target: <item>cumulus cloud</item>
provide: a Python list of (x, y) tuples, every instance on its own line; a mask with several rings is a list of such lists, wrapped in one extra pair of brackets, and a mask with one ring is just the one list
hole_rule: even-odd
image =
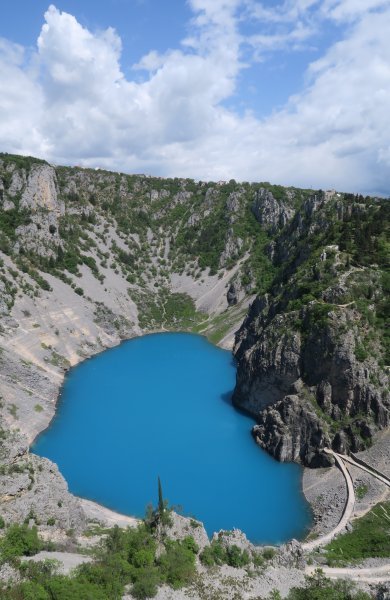
[[(88, 31), (72, 16), (50, 5), (34, 53), (0, 39), (0, 147), (5, 151), (35, 154), (59, 163), (80, 164), (171, 176), (188, 176), (205, 179), (271, 180), (277, 183), (389, 194), (390, 125), (387, 113), (390, 102), (390, 47), (387, 42), (390, 20), (390, 3), (378, 0), (287, 0), (273, 6), (271, 10), (252, 0), (189, 0), (193, 12), (192, 35), (184, 40), (180, 48), (171, 49), (162, 54), (152, 51), (134, 64), (134, 73), (143, 72), (143, 80), (126, 78), (121, 69), (121, 40), (113, 29), (97, 32)], [(226, 108), (226, 102), (237, 89), (240, 71), (245, 68), (245, 62), (266, 52), (289, 48), (313, 36), (325, 19), (345, 24), (343, 37), (318, 60), (309, 66), (304, 89), (289, 100), (284, 108), (261, 120), (249, 113), (242, 116)], [(244, 20), (259, 24), (258, 34), (245, 35)]]

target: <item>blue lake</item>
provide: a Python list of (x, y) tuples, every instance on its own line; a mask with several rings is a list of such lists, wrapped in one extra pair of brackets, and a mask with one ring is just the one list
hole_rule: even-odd
[(209, 534), (220, 529), (241, 528), (252, 542), (279, 543), (295, 537), (299, 539), (306, 533), (311, 521), (310, 511), (301, 491), (302, 470), (298, 465), (278, 463), (256, 445), (249, 433), (254, 421), (231, 407), (230, 399), (235, 383), (235, 365), (231, 354), (212, 345), (204, 337), (183, 333), (152, 334), (128, 341), (81, 364), (69, 372), (65, 381), (55, 418), (48, 429), (39, 436), (32, 449), (35, 453), (49, 458), (57, 463), (74, 494), (91, 499), (122, 513), (143, 517), (147, 503), (157, 504), (157, 477), (161, 478), (164, 495), (172, 505), (182, 505), (184, 514), (194, 516), (203, 521)]

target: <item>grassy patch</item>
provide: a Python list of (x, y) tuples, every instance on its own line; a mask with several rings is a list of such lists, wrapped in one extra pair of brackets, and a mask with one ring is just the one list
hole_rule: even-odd
[(368, 485), (362, 484), (358, 486), (357, 487), (355, 491), (356, 497), (360, 500), (364, 498), (368, 491)]
[(329, 544), (325, 549), (329, 565), (342, 565), (348, 562), (356, 560), (360, 560), (371, 557), (390, 557), (390, 502), (384, 502), (377, 505), (363, 517), (354, 521), (353, 525), (354, 527), (353, 531), (339, 537)]

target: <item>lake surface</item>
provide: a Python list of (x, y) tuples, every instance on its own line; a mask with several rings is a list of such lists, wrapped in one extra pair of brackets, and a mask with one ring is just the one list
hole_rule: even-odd
[(209, 534), (220, 529), (241, 528), (252, 542), (279, 543), (305, 534), (310, 523), (310, 511), (301, 491), (302, 470), (298, 465), (278, 463), (256, 445), (249, 433), (254, 421), (231, 407), (230, 398), (235, 382), (235, 366), (231, 353), (213, 346), (203, 337), (185, 333), (151, 334), (128, 341), (80, 364), (67, 374), (55, 418), (48, 429), (40, 435), (33, 447), (33, 451), (56, 462), (74, 494), (91, 499), (119, 512), (143, 517), (147, 503), (157, 504), (157, 477), (161, 478), (164, 496), (173, 505), (181, 505), (185, 514), (202, 519)]

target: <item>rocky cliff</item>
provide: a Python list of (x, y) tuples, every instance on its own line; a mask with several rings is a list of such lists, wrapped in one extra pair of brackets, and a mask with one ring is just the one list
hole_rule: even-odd
[(327, 445), (340, 452), (361, 450), (372, 442), (375, 431), (388, 426), (390, 406), (388, 391), (388, 336), (386, 320), (388, 316), (388, 256), (387, 251), (388, 203), (366, 199), (357, 203), (354, 197), (319, 193), (306, 201), (268, 248), (279, 271), (267, 294), (257, 297), (236, 337), (234, 352), (238, 363), (237, 383), (233, 403), (255, 416), (257, 423), (252, 432), (257, 442), (279, 460), (300, 462), (309, 466), (326, 465), (328, 459), (320, 452)]

